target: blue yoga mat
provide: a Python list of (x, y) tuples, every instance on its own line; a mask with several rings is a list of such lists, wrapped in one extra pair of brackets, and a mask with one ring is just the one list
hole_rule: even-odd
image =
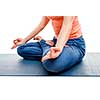
[(65, 71), (57, 74), (47, 72), (43, 67), (40, 61), (24, 60), (22, 58), (15, 54), (0, 54), (0, 75), (7, 76), (11, 75), (12, 77), (12, 75), (15, 76), (100, 76), (100, 53), (87, 53), (82, 62), (74, 66), (68, 70)]

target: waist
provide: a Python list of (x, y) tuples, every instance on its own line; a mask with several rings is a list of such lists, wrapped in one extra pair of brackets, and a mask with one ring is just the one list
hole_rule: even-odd
[[(68, 40), (66, 43), (66, 44), (71, 45), (77, 45), (82, 46), (82, 44), (85, 48), (85, 41), (82, 35), (81, 36), (77, 38), (69, 39)], [(57, 40), (56, 36), (55, 38), (54, 36), (53, 41), (56, 45)]]
[[(82, 33), (80, 32), (78, 33), (69, 35), (69, 39), (76, 39), (82, 36)], [(58, 35), (56, 33), (54, 37), (57, 39), (58, 37)]]

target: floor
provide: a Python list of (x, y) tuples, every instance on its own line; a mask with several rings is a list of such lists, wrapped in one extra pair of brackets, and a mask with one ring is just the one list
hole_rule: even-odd
[(60, 73), (56, 74), (48, 73), (43, 67), (41, 63), (42, 62), (37, 61), (23, 60), (22, 58), (15, 54), (0, 54), (0, 75), (3, 76), (10, 76), (8, 75), (13, 76), (100, 76), (100, 53), (87, 53), (82, 62), (74, 66), (70, 69)]

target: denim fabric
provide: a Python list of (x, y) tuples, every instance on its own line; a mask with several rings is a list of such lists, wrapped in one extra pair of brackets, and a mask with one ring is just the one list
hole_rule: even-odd
[[(70, 68), (81, 61), (82, 61), (83, 58), (85, 54), (85, 42), (82, 36), (76, 39), (69, 39), (66, 44), (67, 46), (64, 47), (62, 52), (58, 57), (54, 59), (50, 59), (46, 60), (43, 62), (42, 63), (43, 66), (47, 71), (57, 73), (65, 70)], [(47, 54), (51, 47), (50, 45), (46, 43), (46, 41), (42, 39), (40, 42), (32, 42), (24, 44), (18, 47), (17, 50), (18, 54), (25, 59), (32, 60), (41, 60), (41, 58)], [(55, 45), (57, 41), (58, 40), (54, 37), (52, 41), (54, 42), (54, 47)]]

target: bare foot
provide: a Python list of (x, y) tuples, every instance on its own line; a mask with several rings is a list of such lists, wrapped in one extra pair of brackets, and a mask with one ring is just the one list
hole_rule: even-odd
[(37, 40), (41, 41), (43, 38), (40, 36), (38, 36), (32, 39)]
[[(50, 45), (51, 46), (55, 45), (54, 44), (54, 42), (50, 40), (46, 40), (46, 43)], [(38, 36), (32, 39), (36, 40), (41, 41), (43, 38), (40, 36)]]
[(45, 42), (51, 46), (55, 45), (54, 44), (54, 42), (50, 40), (48, 40)]

